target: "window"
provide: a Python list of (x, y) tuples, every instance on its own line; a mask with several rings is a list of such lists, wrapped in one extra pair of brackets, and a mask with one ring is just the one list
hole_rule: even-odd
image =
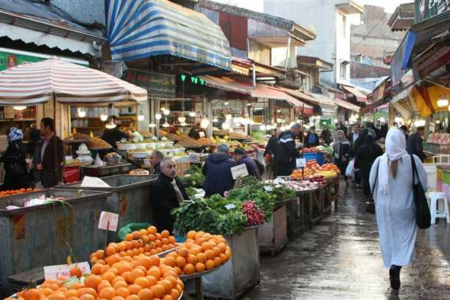
[(347, 25), (346, 16), (343, 15), (342, 18), (342, 37), (345, 38), (346, 38), (347, 34)]
[(345, 61), (340, 64), (340, 79), (345, 80), (347, 80), (347, 70), (348, 62)]

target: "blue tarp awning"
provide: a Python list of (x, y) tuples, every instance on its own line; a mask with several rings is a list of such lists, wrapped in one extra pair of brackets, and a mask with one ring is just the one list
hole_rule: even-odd
[(416, 41), (417, 37), (417, 33), (410, 31), (408, 31), (404, 38), (393, 57), (390, 66), (391, 74), (392, 86), (395, 86), (399, 84), (403, 75), (410, 69), (411, 65), (410, 60)]
[(183, 58), (227, 70), (231, 70), (231, 55), (229, 42), (218, 25), (214, 23), (202, 14), (165, 0), (141, 0), (137, 1), (123, 0), (107, 0), (107, 35), (110, 45), (113, 60), (129, 61), (147, 58), (152, 56), (167, 55)]

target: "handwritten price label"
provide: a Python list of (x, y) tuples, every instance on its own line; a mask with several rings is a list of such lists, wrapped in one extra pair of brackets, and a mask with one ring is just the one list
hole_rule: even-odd
[(78, 267), (81, 271), (82, 274), (91, 274), (91, 270), (88, 262), (81, 262), (83, 263), (79, 263), (67, 265), (68, 264), (64, 265), (44, 266), (44, 272), (45, 280), (57, 280), (63, 277), (70, 277), (70, 270), (73, 268)]

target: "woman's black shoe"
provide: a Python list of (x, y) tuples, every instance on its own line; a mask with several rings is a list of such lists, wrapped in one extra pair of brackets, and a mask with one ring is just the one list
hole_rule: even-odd
[(396, 266), (392, 266), (389, 271), (390, 278), (390, 282), (391, 288), (395, 290), (399, 290), (400, 288), (401, 283), (400, 280), (400, 268)]

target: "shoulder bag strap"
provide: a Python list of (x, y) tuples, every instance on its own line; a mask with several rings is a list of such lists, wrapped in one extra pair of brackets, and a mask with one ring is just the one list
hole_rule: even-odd
[(418, 184), (421, 185), (420, 179), (418, 173), (417, 168), (414, 157), (413, 155), (410, 155), (411, 159), (412, 169), (413, 175), (412, 173), (413, 177), (413, 186), (415, 185), (414, 180), (415, 179), (414, 175), (416, 176), (418, 180)]
[(373, 196), (376, 186), (378, 179), (379, 168), (380, 160), (379, 160), (377, 165), (376, 174), (376, 175), (373, 187), (372, 186), (371, 195)]

